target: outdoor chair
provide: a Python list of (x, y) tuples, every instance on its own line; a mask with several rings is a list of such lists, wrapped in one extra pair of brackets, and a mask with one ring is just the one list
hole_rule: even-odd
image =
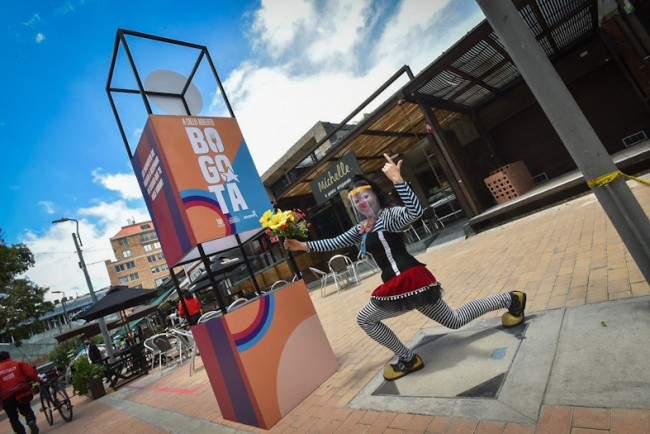
[(244, 298), (241, 298), (234, 301), (227, 307), (227, 311), (229, 311), (233, 308), (237, 306), (242, 305), (248, 303), (248, 300)]
[(358, 254), (357, 259), (354, 263), (355, 270), (357, 278), (357, 281), (361, 274), (359, 268), (361, 265), (366, 264), (370, 269), (373, 275), (380, 270), (371, 254), (367, 252), (363, 256), (361, 249)]
[(212, 311), (204, 313), (197, 322), (197, 324), (200, 324), (205, 322), (211, 319), (218, 317), (222, 315), (222, 311)]
[(173, 333), (178, 339), (181, 344), (182, 351), (180, 352), (183, 354), (189, 353), (190, 363), (190, 367), (189, 374), (191, 378), (193, 371), (195, 368), (195, 358), (198, 352), (195, 340), (192, 333), (184, 330), (172, 329), (171, 333)]
[(444, 230), (444, 226), (445, 227), (443, 223), (438, 217), (436, 213), (434, 208), (430, 207), (425, 209), (422, 216), (421, 221), (427, 233), (431, 233), (435, 230), (440, 228), (441, 226)]
[(342, 255), (335, 255), (329, 260), (328, 265), (333, 275), (337, 290), (338, 293), (342, 287), (346, 287), (352, 284), (353, 280), (358, 286), (358, 280), (354, 265), (349, 257)]
[(331, 277), (333, 278), (333, 274), (330, 272), (331, 273), (326, 273), (318, 269), (313, 267), (309, 267), (309, 270), (314, 274), (316, 278), (320, 280), (320, 285), (321, 297), (325, 296), (324, 295), (324, 291), (327, 285), (327, 279)]
[(272, 284), (270, 291), (273, 291), (275, 288), (287, 285), (288, 283), (290, 283), (285, 280), (279, 280)]
[(413, 225), (414, 224), (408, 224), (402, 228), (402, 233), (406, 234), (408, 241), (409, 244), (415, 242), (414, 238), (412, 237), (411, 233), (413, 233), (417, 239), (417, 242), (421, 240), (419, 235)]
[(150, 347), (157, 351), (158, 361), (161, 374), (162, 376), (162, 359), (165, 358), (165, 362), (167, 365), (170, 358), (173, 363), (177, 355), (182, 366), (182, 361), (177, 347), (171, 343), (169, 334), (158, 334), (148, 338), (145, 342), (145, 347), (149, 348)]

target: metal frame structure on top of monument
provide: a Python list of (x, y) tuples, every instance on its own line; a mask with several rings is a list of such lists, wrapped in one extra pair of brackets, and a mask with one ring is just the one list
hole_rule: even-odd
[[(129, 157), (133, 157), (130, 146), (121, 121), (112, 93), (140, 94), (148, 114), (153, 114), (148, 96), (176, 97), (180, 99), (188, 116), (190, 112), (185, 96), (204, 57), (206, 58), (231, 117), (236, 118), (206, 46), (199, 45), (176, 40), (118, 28), (116, 36), (106, 87), (106, 91), (116, 120)], [(181, 93), (150, 91), (145, 90), (144, 85), (137, 68), (125, 36), (130, 36), (201, 50)], [(135, 78), (138, 89), (115, 88), (111, 86), (120, 45), (122, 45)]]
[[(148, 116), (153, 114), (150, 102), (148, 98), (153, 96), (178, 98), (182, 103), (187, 115), (192, 116), (188, 103), (185, 97), (188, 90), (202, 61), (206, 59), (231, 117), (236, 118), (206, 46), (199, 45), (153, 35), (118, 28), (116, 36), (106, 87), (106, 91), (128, 155), (130, 160), (133, 159), (133, 154), (123, 126), (112, 93), (139, 94), (143, 100)], [(125, 36), (130, 36), (200, 50), (191, 72), (180, 93), (153, 91), (145, 90), (144, 85), (137, 68)], [(123, 47), (137, 85), (137, 89), (116, 88), (111, 86), (113, 80), (117, 58), (120, 46)], [(215, 293), (219, 307), (223, 314), (227, 313), (226, 306), (222, 295), (218, 289), (217, 280), (211, 270), (210, 256), (214, 256), (234, 247), (214, 252), (208, 256), (205, 252), (202, 245), (197, 245), (200, 258), (205, 266), (209, 281)], [(236, 241), (236, 245), (240, 250), (258, 296), (262, 295), (261, 291), (243, 246), (248, 243), (264, 235), (264, 231), (260, 228), (260, 232), (242, 241), (238, 233), (233, 234)], [(182, 261), (169, 267), (170, 274), (185, 310), (188, 311), (180, 291), (180, 285), (173, 268), (197, 260), (195, 258), (187, 261)], [(292, 255), (290, 253), (290, 262), (298, 276), (302, 276)]]

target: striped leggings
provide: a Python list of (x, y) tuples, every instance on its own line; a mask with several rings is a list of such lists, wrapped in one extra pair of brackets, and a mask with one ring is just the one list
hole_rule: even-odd
[[(509, 307), (511, 303), (512, 298), (510, 293), (504, 293), (487, 298), (472, 301), (455, 310), (451, 309), (441, 297), (435, 304), (424, 305), (417, 308), (422, 314), (448, 328), (457, 329), (488, 312)], [(390, 328), (383, 324), (382, 320), (401, 315), (409, 311), (399, 308), (378, 307), (371, 301), (361, 310), (357, 317), (358, 324), (371, 338), (392, 351), (401, 359), (407, 361), (413, 359), (414, 353), (401, 342)]]

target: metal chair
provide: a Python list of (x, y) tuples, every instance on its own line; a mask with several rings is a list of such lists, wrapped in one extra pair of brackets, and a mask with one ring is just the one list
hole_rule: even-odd
[(197, 324), (200, 324), (205, 322), (211, 319), (218, 317), (222, 315), (222, 311), (211, 311), (206, 313), (205, 313), (201, 316), (197, 322)]
[(424, 228), (427, 233), (433, 233), (433, 230), (437, 230), (440, 227), (444, 228), (445, 227), (443, 223), (439, 218), (436, 213), (434, 208), (430, 207), (424, 210), (421, 220)]
[(360, 265), (367, 264), (370, 268), (372, 270), (372, 274), (376, 273), (376, 272), (380, 271), (379, 267), (378, 267), (374, 258), (370, 253), (366, 252), (365, 257), (362, 253), (362, 251), (359, 251), (357, 259), (354, 263), (355, 271), (358, 279), (360, 275), (359, 268)]
[(279, 280), (272, 284), (271, 288), (270, 286), (270, 291), (272, 291), (277, 287), (279, 287), (287, 285), (290, 282), (288, 282), (284, 280)]
[(171, 332), (178, 338), (180, 345), (181, 343), (182, 354), (188, 351), (190, 352), (190, 369), (189, 374), (191, 378), (193, 371), (195, 368), (195, 358), (198, 353), (195, 340), (192, 333), (184, 330), (172, 329)]
[(177, 354), (182, 365), (181, 355), (177, 348), (170, 342), (168, 334), (157, 334), (147, 339), (144, 344), (147, 349), (152, 352), (153, 358), (157, 356), (161, 375), (162, 375), (162, 360), (165, 356), (166, 365), (170, 358), (173, 362), (176, 357), (173, 353)]
[(341, 255), (336, 255), (329, 259), (328, 265), (331, 271), (335, 281), (337, 289), (337, 292), (340, 292), (340, 288), (349, 286), (353, 280), (358, 286), (358, 280), (354, 265), (348, 256)]
[(324, 291), (327, 285), (327, 279), (331, 277), (333, 278), (333, 274), (330, 272), (331, 273), (326, 273), (318, 269), (313, 267), (309, 267), (309, 270), (314, 274), (316, 278), (320, 280), (320, 286), (321, 296), (324, 296)]
[(248, 303), (248, 300), (244, 298), (240, 298), (232, 302), (227, 308), (228, 311), (237, 306), (242, 305)]
[(413, 224), (408, 224), (402, 228), (402, 233), (405, 233), (408, 239), (409, 244), (415, 242), (415, 241), (411, 235), (411, 231), (414, 234), (418, 241), (422, 240), (421, 239), (415, 228), (414, 229)]

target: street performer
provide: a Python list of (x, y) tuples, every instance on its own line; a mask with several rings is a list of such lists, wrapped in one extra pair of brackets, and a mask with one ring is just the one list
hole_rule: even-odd
[(360, 244), (362, 254), (369, 251), (382, 271), (383, 284), (373, 291), (371, 299), (358, 315), (357, 322), (370, 337), (393, 352), (397, 358), (397, 363), (385, 365), (384, 380), (392, 381), (423, 368), (424, 364), (420, 357), (404, 345), (382, 321), (398, 316), (415, 309), (431, 319), (449, 328), (457, 329), (485, 313), (504, 308), (509, 310), (501, 316), (503, 325), (508, 327), (523, 323), (526, 298), (524, 293), (517, 291), (495, 295), (484, 299), (473, 300), (456, 310), (449, 307), (442, 298), (442, 287), (430, 271), (407, 251), (402, 235), (402, 228), (412, 223), (421, 217), (423, 210), (416, 196), (401, 176), (401, 167), (403, 160), (396, 163), (385, 153), (386, 163), (382, 170), (393, 184), (404, 206), (395, 206), (388, 195), (380, 189), (365, 176), (355, 175), (350, 184), (349, 200), (359, 223), (336, 238), (305, 242), (285, 238), (285, 249), (322, 252)]
[(22, 361), (14, 361), (10, 358), (10, 354), (5, 351), (0, 351), (0, 400), (11, 424), (13, 431), (17, 434), (26, 434), (25, 428), (19, 420), (19, 412), (24, 416), (31, 434), (38, 434), (39, 430), (36, 424), (36, 417), (31, 407), (30, 403), (33, 398), (33, 394), (29, 385), (30, 381), (41, 381), (36, 371), (26, 363)]

